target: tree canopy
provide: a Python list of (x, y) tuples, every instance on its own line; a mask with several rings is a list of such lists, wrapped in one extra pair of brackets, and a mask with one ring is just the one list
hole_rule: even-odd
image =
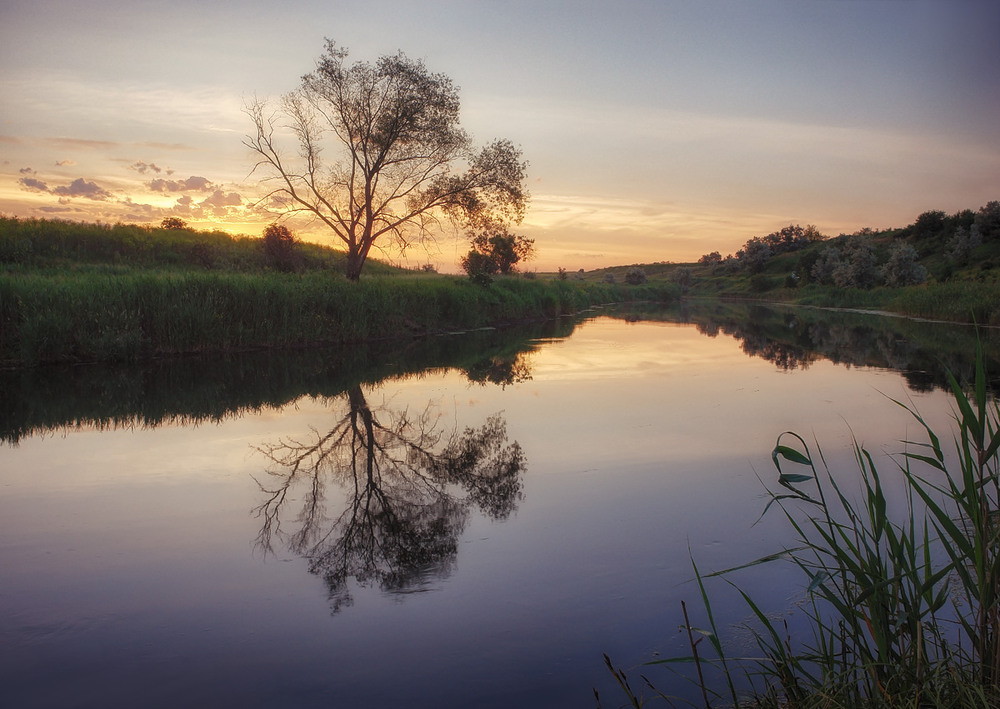
[[(498, 139), (477, 150), (459, 122), (459, 92), (448, 76), (430, 72), (421, 61), (409, 59), (404, 53), (381, 57), (373, 64), (366, 62), (347, 63), (348, 51), (329, 40), (315, 70), (303, 77), (299, 88), (283, 97), (277, 109), (256, 98), (244, 107), (255, 127), (243, 142), (259, 157), (254, 169), (263, 171), (271, 188), (259, 203), (280, 214), (305, 214), (325, 224), (347, 248), (346, 276), (357, 281), (371, 249), (391, 245), (400, 250), (436, 235), (446, 223), (473, 231), (499, 228), (522, 220), (528, 200), (525, 179), (527, 165), (519, 148), (507, 139)], [(288, 154), (281, 146), (286, 139), (297, 142), (297, 151)]]

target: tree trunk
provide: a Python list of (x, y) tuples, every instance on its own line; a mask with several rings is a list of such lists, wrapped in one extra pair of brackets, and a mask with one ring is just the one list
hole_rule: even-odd
[(356, 251), (352, 250), (348, 252), (346, 261), (345, 274), (348, 279), (353, 282), (359, 281), (364, 262), (364, 258)]

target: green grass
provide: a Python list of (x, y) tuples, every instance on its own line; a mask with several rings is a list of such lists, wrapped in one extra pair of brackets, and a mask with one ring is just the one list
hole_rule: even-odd
[(560, 316), (594, 304), (634, 299), (666, 299), (672, 294), (662, 287), (581, 286), (565, 283), (503, 278), (487, 288), (454, 277), (373, 277), (354, 284), (329, 273), (317, 272), (299, 274), (134, 271), (117, 275), (88, 272), (57, 275), (26, 273), (0, 274), (0, 362), (29, 365), (59, 361), (128, 361), (172, 354), (315, 345), (404, 337)]
[[(907, 493), (906, 515), (894, 520), (884, 490), (889, 481), (866, 448), (854, 444), (862, 486), (860, 501), (853, 498), (826, 464), (821, 452), (813, 453), (800, 435), (789, 432), (779, 436), (772, 455), (778, 479), (764, 512), (779, 510), (793, 533), (790, 543), (768, 556), (733, 569), (704, 576), (694, 567), (709, 628), (697, 631), (711, 640), (701, 656), (692, 632), (692, 656), (653, 661), (650, 665), (694, 664), (706, 706), (837, 708), (984, 707), (1000, 705), (1000, 432), (1000, 408), (987, 394), (987, 381), (980, 352), (973, 380), (964, 386), (950, 378), (955, 405), (954, 453), (947, 454), (940, 438), (913, 409), (907, 407), (925, 434), (925, 440), (909, 442), (895, 461)], [(728, 579), (739, 570), (783, 561), (793, 564), (802, 574), (809, 598), (802, 607), (810, 630), (808, 638), (792, 638), (783, 622), (767, 614), (757, 602), (732, 582), (756, 620), (752, 630), (757, 652), (753, 658), (727, 658), (715, 625), (706, 581), (711, 577)], [(621, 679), (623, 673), (608, 662), (633, 707), (650, 701)], [(723, 686), (708, 686), (701, 668), (712, 665), (723, 670)], [(753, 689), (741, 695), (735, 688), (744, 682)], [(654, 699), (666, 696), (648, 684)], [(694, 632), (685, 610), (685, 627)]]
[(557, 316), (596, 304), (642, 299), (671, 300), (679, 291), (666, 284), (635, 287), (505, 277), (484, 288), (463, 278), (406, 271), (370, 259), (360, 283), (349, 283), (342, 275), (343, 253), (316, 245), (297, 243), (291, 264), (270, 264), (261, 239), (185, 229), (154, 229), (130, 225), (105, 225), (0, 217), (0, 365), (32, 365), (49, 362), (128, 361), (174, 354), (317, 345), (405, 337)]

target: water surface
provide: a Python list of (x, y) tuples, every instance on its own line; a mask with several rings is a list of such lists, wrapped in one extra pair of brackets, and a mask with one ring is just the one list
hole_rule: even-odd
[[(658, 656), (685, 654), (679, 601), (700, 614), (691, 558), (705, 571), (733, 566), (773, 551), (788, 539), (778, 516), (757, 521), (765, 501), (760, 479), (771, 477), (770, 451), (779, 432), (792, 429), (821, 443), (835, 472), (853, 480), (852, 435), (876, 451), (896, 452), (920, 430), (891, 397), (916, 405), (932, 425), (947, 431), (951, 415), (940, 367), (967, 370), (975, 335), (964, 328), (811, 311), (712, 306), (599, 314), (513, 331), (488, 331), (340, 352), (314, 350), (122, 367), (85, 367), (5, 373), (0, 472), (0, 705), (22, 707), (592, 706), (595, 686), (610, 707), (620, 703), (601, 653), (628, 668)], [(741, 575), (740, 584), (774, 611), (794, 614), (803, 586), (793, 570)], [(727, 627), (749, 617), (746, 608), (720, 600), (718, 620)], [(668, 691), (688, 692), (660, 669), (641, 669)]]

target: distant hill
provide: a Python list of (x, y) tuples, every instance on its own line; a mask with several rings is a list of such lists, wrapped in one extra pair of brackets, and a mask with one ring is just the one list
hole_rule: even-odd
[(992, 201), (977, 210), (967, 209), (951, 215), (936, 210), (925, 212), (907, 227), (881, 230), (865, 229), (853, 234), (822, 235), (812, 226), (791, 225), (764, 237), (751, 237), (737, 253), (724, 256), (717, 252), (703, 255), (697, 262), (632, 264), (564, 274), (573, 280), (623, 282), (630, 271), (640, 269), (650, 281), (667, 280), (677, 282), (691, 295), (767, 296), (794, 300), (823, 286), (844, 289), (868, 290), (918, 285), (966, 282), (997, 285), (1000, 278), (1000, 201)]

